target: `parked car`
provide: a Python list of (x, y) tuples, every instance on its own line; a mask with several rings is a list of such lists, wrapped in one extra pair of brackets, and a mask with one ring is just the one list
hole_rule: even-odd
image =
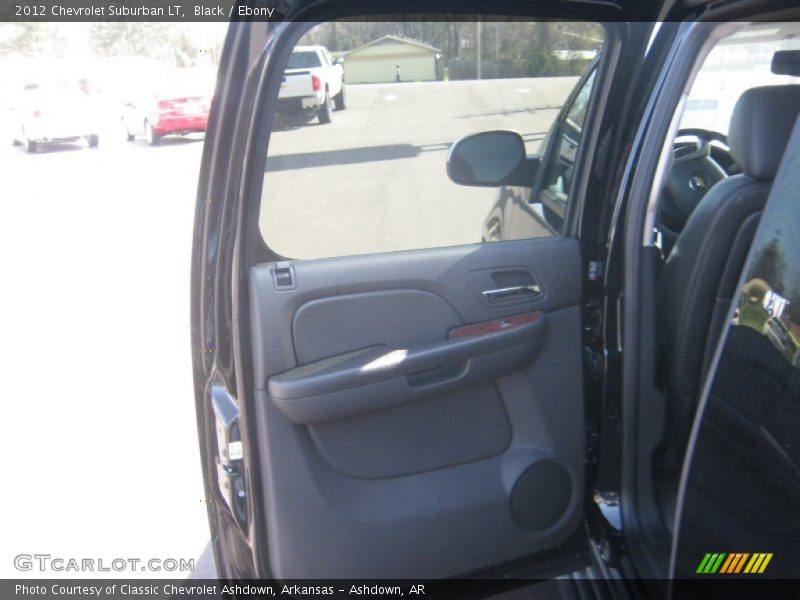
[(99, 141), (96, 99), (87, 80), (76, 78), (55, 79), (50, 77), (28, 83), (20, 90), (11, 106), (12, 140), (15, 145), (23, 145), (28, 152), (34, 153), (41, 144), (67, 143), (85, 140), (89, 147), (98, 147)]
[[(354, 151), (315, 147), (289, 156), (308, 178), (282, 186), (262, 185), (277, 135), (251, 123), (280, 109), (278, 96), (291, 48), (310, 25), (333, 15), (359, 22), (356, 2), (290, 3), (282, 28), (253, 22), (231, 24), (217, 91), (221, 109), (215, 113), (200, 174), (192, 261), (192, 349), (197, 419), (214, 552), (220, 578), (433, 580), (446, 597), (482, 597), (536, 578), (566, 577), (535, 598), (727, 598), (745, 588), (755, 597), (797, 597), (800, 537), (800, 371), (787, 355), (783, 331), (797, 331), (798, 312), (787, 309), (777, 335), (745, 313), (771, 289), (800, 300), (797, 234), (800, 229), (800, 6), (775, 14), (776, 3), (693, 1), (639, 3), (554, 0), (541, 19), (601, 21), (607, 45), (574, 85), (536, 153), (528, 150), (530, 131), (474, 130), (475, 115), (497, 115), (469, 98), (470, 82), (430, 84), (464, 92), (457, 113), (465, 135), (444, 150), (436, 137), (405, 146), (399, 160), (384, 135), (426, 109), (395, 93), (375, 96), (383, 137), (369, 141), (355, 128)], [(396, 251), (376, 250), (303, 259), (282, 255), (258, 226), (262, 201), (282, 193), (281, 211), (293, 211), (292, 228), (342, 211), (354, 220), (353, 196), (360, 193), (376, 206), (374, 227), (392, 219), (399, 206), (382, 204), (400, 164), (441, 150), (441, 170), (418, 214), (395, 219), (398, 229), (424, 227), (435, 240), (427, 247)], [(712, 47), (722, 40), (744, 57), (759, 55), (750, 45), (767, 43), (784, 80), (745, 89), (736, 101), (727, 132), (680, 128), (686, 97)], [(434, 205), (443, 196), (487, 203), (477, 187), (497, 190), (485, 240), (456, 246), (435, 243), (457, 216)], [(315, 168), (338, 187), (335, 201), (319, 201), (308, 176)], [(442, 15), (444, 3), (429, 2), (430, 14), (447, 23), (474, 15)], [(361, 221), (341, 237), (380, 237)], [(509, 103), (534, 87), (528, 82), (501, 96)], [(387, 0), (380, 10), (400, 15), (407, 3)], [(704, 594), (703, 582), (720, 578), (723, 586)], [(526, 6), (516, 20), (531, 18), (537, 8)]]
[(316, 115), (322, 124), (331, 123), (333, 110), (342, 110), (346, 108), (344, 72), (341, 63), (333, 59), (327, 49), (322, 46), (298, 46), (292, 52), (285, 70), (279, 93), (279, 110), (284, 113), (293, 114), (302, 112)]
[(163, 137), (170, 135), (184, 135), (206, 132), (213, 89), (213, 80), (207, 71), (191, 69), (179, 69), (171, 72), (151, 89), (143, 89), (141, 93), (125, 99), (121, 121), (123, 134), (128, 141), (133, 141), (141, 135), (152, 146), (158, 145)]

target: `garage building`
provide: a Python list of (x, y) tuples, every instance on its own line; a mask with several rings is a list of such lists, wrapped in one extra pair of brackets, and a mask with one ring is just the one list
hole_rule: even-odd
[(441, 55), (440, 50), (429, 45), (418, 41), (391, 35), (387, 35), (344, 54), (345, 79), (348, 84), (359, 83), (376, 83), (395, 82), (399, 73), (400, 81), (432, 81), (437, 79), (437, 60)]

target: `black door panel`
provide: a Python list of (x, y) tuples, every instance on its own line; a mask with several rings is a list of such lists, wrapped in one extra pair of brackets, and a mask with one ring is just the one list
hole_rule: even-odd
[[(380, 478), (395, 477), (453, 466), (493, 457), (505, 451), (511, 442), (512, 431), (507, 412), (494, 382), (487, 382), (451, 392), (430, 396), (411, 405), (403, 405), (347, 419), (313, 425), (309, 430), (319, 452), (328, 463), (342, 473), (358, 478)], [(464, 443), (467, 436), (470, 443)]]
[[(401, 346), (444, 340), (447, 326), (431, 329), (427, 316), (416, 311), (411, 316), (391, 310), (381, 311), (368, 328), (363, 321), (354, 322), (349, 335), (356, 336), (354, 346), (326, 340), (340, 337), (327, 334), (327, 326), (341, 328), (338, 318), (326, 320), (326, 328), (318, 327), (316, 333), (327, 354), (316, 351), (311, 356), (294, 355), (293, 334), (308, 335), (303, 329), (301, 307), (320, 298), (384, 291), (413, 290), (435, 294), (452, 309), (456, 316), (441, 325), (452, 326), (479, 322), (532, 310), (547, 312), (579, 304), (581, 288), (579, 246), (575, 239), (549, 238), (424, 250), (293, 262), (295, 285), (292, 290), (275, 289), (272, 275), (273, 265), (261, 265), (250, 269), (250, 293), (253, 310), (254, 374), (256, 387), (264, 387), (269, 376), (296, 367), (299, 357), (309, 361), (381, 343)], [(469, 284), (470, 273), (485, 270), (501, 271), (520, 266), (528, 268), (542, 288), (542, 294), (527, 301), (493, 305), (482, 301)], [(394, 338), (383, 339), (375, 335), (375, 328), (389, 330)], [(446, 309), (437, 306), (437, 317)], [(305, 352), (305, 338), (298, 338)], [(417, 321), (415, 327), (408, 319)]]
[[(437, 294), (417, 289), (399, 289), (352, 294), (341, 294), (308, 301), (296, 311), (292, 325), (292, 334), (297, 363), (304, 364), (346, 352), (355, 348), (364, 348), (379, 344), (387, 344), (398, 347), (414, 347), (445, 339), (449, 329), (461, 324), (461, 320), (455, 310)], [(415, 323), (417, 327), (406, 327), (409, 322)]]
[[(276, 577), (447, 577), (471, 572), (551, 548), (574, 533), (581, 519), (583, 486), (583, 410), (580, 321), (581, 261), (576, 240), (551, 238), (376, 255), (293, 262), (291, 286), (275, 286), (275, 264), (258, 265), (249, 272), (258, 439), (271, 566)], [(505, 290), (494, 303), (481, 292)]]
[(514, 327), (509, 319), (501, 322), (510, 323), (507, 329), (478, 336), (458, 337), (409, 349), (388, 347), (384, 344), (350, 352), (303, 365), (269, 378), (268, 391), (273, 400), (290, 420), (301, 425), (336, 420), (392, 406), (434, 394), (458, 389), (516, 371), (534, 360), (546, 331), (545, 317), (536, 317), (535, 321)]

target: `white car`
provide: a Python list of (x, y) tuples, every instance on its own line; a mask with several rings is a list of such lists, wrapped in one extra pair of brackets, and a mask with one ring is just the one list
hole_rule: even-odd
[(331, 123), (333, 110), (343, 110), (346, 106), (345, 93), (344, 70), (339, 60), (333, 60), (327, 49), (322, 46), (297, 46), (293, 51), (284, 74), (279, 94), (279, 111), (283, 113), (315, 113), (321, 123)]
[(11, 108), (12, 140), (15, 145), (24, 145), (28, 152), (35, 152), (41, 143), (64, 143), (77, 141), (84, 139), (90, 147), (96, 147), (99, 143), (97, 116), (98, 112), (95, 99), (91, 93), (87, 81), (80, 79), (63, 79), (32, 82), (24, 85)]

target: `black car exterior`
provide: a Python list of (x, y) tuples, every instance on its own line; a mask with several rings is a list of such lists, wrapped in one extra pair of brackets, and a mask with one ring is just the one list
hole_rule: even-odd
[[(754, 304), (742, 287), (738, 309), (718, 352), (718, 362), (708, 378), (706, 397), (698, 412), (684, 468), (669, 569), (665, 572), (647, 557), (650, 550), (669, 554), (670, 542), (648, 540), (647, 516), (641, 514), (639, 459), (644, 452), (642, 423), (648, 420), (633, 400), (640, 375), (631, 369), (649, 332), (636, 330), (641, 264), (655, 258), (642, 251), (633, 227), (646, 209), (631, 205), (642, 182), (636, 169), (655, 169), (656, 156), (647, 154), (646, 134), (669, 124), (655, 112), (655, 98), (666, 95), (664, 71), (690, 36), (680, 23), (664, 21), (656, 31), (650, 23), (667, 14), (674, 21), (702, 14), (704, 5), (634, 6), (583, 1), (569, 6), (571, 17), (608, 22), (616, 41), (613, 75), (605, 85), (603, 103), (592, 103), (593, 127), (579, 133), (590, 141), (574, 159), (578, 168), (573, 188), (582, 201), (558, 214), (557, 228), (574, 240), (578, 258), (582, 397), (585, 407), (582, 452), (585, 463), (581, 516), (572, 534), (525, 557), (462, 572), (444, 569), (447, 576), (517, 579), (583, 571), (605, 584), (571, 583), (586, 594), (632, 597), (669, 593), (669, 578), (694, 576), (699, 572), (695, 557), (713, 543), (744, 546), (719, 548), (717, 552), (773, 552), (777, 575), (796, 577), (796, 532), (784, 537), (786, 525), (797, 515), (797, 478), (792, 433), (797, 431), (797, 353), (787, 341), (800, 324), (791, 296), (798, 285), (796, 234), (799, 225), (795, 189), (788, 183), (768, 208), (788, 217), (775, 226), (762, 225), (752, 248), (744, 284), (758, 278), (787, 303), (766, 318), (760, 332), (741, 319)], [(350, 15), (354, 7), (336, 2), (286, 4), (283, 22), (260, 28), (245, 22), (231, 23), (205, 146), (196, 214), (192, 274), (192, 349), (198, 424), (209, 513), (220, 579), (244, 579), (300, 577), (290, 564), (276, 574), (267, 536), (270, 502), (264, 474), (279, 467), (264, 463), (262, 400), (249, 383), (260, 376), (252, 351), (256, 327), (253, 265), (270, 265), (263, 273), (278, 287), (283, 279), (290, 287), (319, 276), (311, 267), (283, 261), (253, 239), (260, 179), (274, 107), (277, 66), (297, 36), (290, 22), (316, 21)], [(748, 505), (757, 513), (771, 514), (771, 521), (757, 520), (731, 541), (730, 532), (742, 523), (713, 521), (720, 513), (699, 511), (697, 502), (687, 502), (698, 489), (715, 497), (721, 505), (733, 502), (730, 487), (752, 455), (748, 449), (732, 447), (730, 433), (742, 427), (765, 447), (750, 472), (760, 485), (763, 479), (778, 490), (770, 494), (754, 494)], [(521, 15), (519, 4), (492, 6), (496, 14), (564, 18), (565, 5), (556, 1), (538, 13)], [(435, 588), (442, 593), (486, 595), (504, 585), (483, 582), (479, 588), (457, 581)], [(772, 6), (726, 7), (716, 18), (731, 19), (768, 14)], [(766, 382), (753, 384), (742, 366), (756, 355), (761, 357), (757, 372)], [(411, 4), (402, 11), (453, 12), (453, 5)], [(317, 425), (317, 415), (298, 415), (291, 428)], [(745, 426), (724, 413), (730, 404), (750, 418)], [(558, 289), (538, 262), (534, 272), (550, 290)], [(716, 473), (720, 453), (727, 455), (731, 472)], [(681, 598), (697, 590), (676, 585), (671, 592)], [(779, 397), (783, 421), (766, 405)], [(392, 3), (370, 9), (387, 15)], [(231, 456), (231, 448), (241, 449), (242, 460)], [(435, 579), (436, 564), (422, 578)], [(274, 379), (269, 391), (278, 393), (280, 381)], [(351, 289), (368, 290), (361, 279)], [(457, 10), (476, 13), (471, 4)], [(384, 265), (391, 278), (394, 266)], [(788, 499), (773, 505), (775, 497)]]

